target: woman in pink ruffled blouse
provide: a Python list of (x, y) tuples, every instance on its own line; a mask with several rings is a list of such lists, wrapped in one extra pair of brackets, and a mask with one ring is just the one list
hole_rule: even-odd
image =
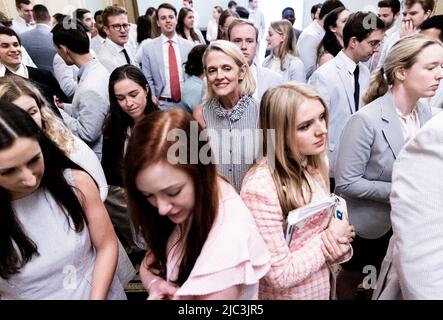
[(211, 152), (208, 141), (201, 141), (202, 129), (191, 115), (180, 109), (172, 109), (167, 111), (159, 111), (148, 115), (135, 126), (129, 141), (125, 161), (125, 181), (129, 207), (136, 229), (140, 230), (147, 244), (148, 250), (140, 268), (140, 275), (143, 283), (149, 294), (149, 299), (258, 299), (259, 280), (269, 271), (270, 255), (250, 213), (232, 186), (218, 175), (215, 164), (211, 163)]
[(289, 82), (266, 92), (262, 99), (260, 115), (260, 124), (265, 140), (263, 151), (264, 157), (246, 174), (241, 191), (241, 197), (251, 212), (264, 239), (271, 253), (271, 269), (260, 282), (259, 299), (328, 299), (334, 296), (330, 281), (334, 279), (331, 273), (332, 265), (349, 259), (351, 255), (350, 242), (355, 233), (346, 219), (342, 221), (332, 219), (328, 228), (315, 233), (300, 245), (288, 247), (286, 243), (284, 233), (287, 215), (292, 210), (327, 197), (329, 193), (327, 160), (325, 154), (327, 139), (327, 108), (318, 94), (308, 86)]

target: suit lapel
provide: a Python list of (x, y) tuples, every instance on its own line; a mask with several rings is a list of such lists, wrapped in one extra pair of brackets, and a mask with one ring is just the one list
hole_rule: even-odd
[(345, 90), (351, 114), (355, 113), (354, 93), (350, 91), (352, 91), (350, 86), (349, 79), (348, 71), (339, 55), (337, 55), (336, 58), (336, 62), (337, 72), (340, 80)]
[(382, 130), (383, 134), (387, 141), (390, 147), (394, 154), (395, 158), (397, 158), (398, 154), (404, 145), (405, 143), (399, 119), (395, 109), (393, 98), (391, 91), (388, 91), (380, 100), (379, 104), (381, 109), (381, 116), (382, 120), (386, 123)]

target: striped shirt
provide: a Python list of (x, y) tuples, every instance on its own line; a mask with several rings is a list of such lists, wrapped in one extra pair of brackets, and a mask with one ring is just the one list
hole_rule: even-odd
[(258, 127), (259, 113), (259, 102), (250, 96), (242, 96), (232, 110), (228, 111), (222, 106), (217, 98), (211, 100), (204, 103), (203, 108), (203, 115), (207, 128), (210, 143), (214, 156), (214, 161), (217, 165), (219, 171), (235, 188), (239, 193), (243, 178), (249, 168), (254, 162), (261, 150), (261, 145)]

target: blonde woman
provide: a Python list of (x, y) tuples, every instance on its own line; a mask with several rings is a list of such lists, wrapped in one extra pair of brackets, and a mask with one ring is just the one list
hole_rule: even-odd
[(383, 68), (375, 72), (363, 100), (368, 104), (351, 117), (344, 128), (340, 140), (335, 170), (336, 192), (346, 199), (351, 223), (355, 225), (357, 234), (354, 244), (355, 253), (351, 261), (343, 266), (343, 282), (339, 285), (347, 288), (342, 292), (350, 293), (342, 298), (353, 298), (352, 292), (356, 292), (358, 284), (362, 281), (365, 275), (364, 267), (368, 265), (374, 266), (379, 271), (392, 234), (390, 215), (391, 211), (390, 201), (392, 174), (393, 167), (401, 149), (432, 116), (430, 108), (419, 102), (420, 97), (433, 97), (443, 76), (442, 68), (443, 60), (443, 47), (440, 41), (431, 39), (420, 35), (415, 35), (402, 39), (393, 46), (390, 54), (385, 61)]
[(80, 139), (75, 136), (65, 127), (63, 123), (53, 112), (48, 106), (46, 101), (38, 89), (28, 81), (18, 76), (9, 76), (0, 78), (0, 99), (5, 101), (13, 103), (23, 109), (30, 114), (37, 124), (57, 146), (61, 150), (74, 162), (86, 170), (92, 177), (99, 188), (100, 192), (100, 196), (103, 201), (107, 198), (108, 187), (104, 173), (100, 163), (94, 152)]
[(253, 215), (256, 223), (271, 253), (271, 269), (261, 282), (259, 294), (259, 299), (327, 299), (331, 298), (330, 270), (328, 266), (350, 258), (350, 243), (353, 236), (353, 227), (345, 220), (341, 221), (333, 219), (326, 230), (309, 238), (298, 248), (289, 248), (285, 242), (284, 230), (288, 213), (293, 210), (326, 197), (329, 195), (328, 163), (325, 155), (327, 140), (327, 126), (328, 112), (325, 104), (319, 95), (310, 87), (292, 82), (266, 91), (260, 106), (260, 125), (264, 138), (275, 132), (275, 139), (263, 144), (263, 158), (246, 174), (241, 191), (241, 197)]
[(293, 29), (291, 23), (287, 20), (279, 20), (271, 23), (266, 39), (267, 43), (267, 49), (271, 51), (271, 54), (267, 57), (263, 63), (263, 67), (268, 68), (282, 75), (285, 82), (290, 81), (295, 81), (303, 83), (306, 82), (306, 78), (304, 70), (304, 64), (298, 56)]
[[(203, 56), (203, 64), (208, 85), (207, 92), (202, 108), (203, 119), (198, 119), (200, 123), (204, 122), (210, 136), (211, 146), (216, 155), (219, 170), (236, 189), (240, 190), (242, 180), (250, 166), (254, 162), (256, 151), (254, 147), (255, 135), (257, 130), (259, 114), (259, 102), (252, 97), (256, 87), (255, 79), (243, 54), (235, 44), (224, 40), (217, 40), (210, 43)], [(197, 117), (198, 109), (193, 112)]]

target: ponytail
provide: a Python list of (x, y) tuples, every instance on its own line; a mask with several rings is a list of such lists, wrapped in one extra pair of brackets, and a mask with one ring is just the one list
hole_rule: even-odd
[(387, 80), (384, 75), (384, 71), (383, 67), (378, 70), (372, 74), (371, 81), (369, 87), (363, 96), (363, 101), (365, 105), (368, 104), (381, 96), (382, 96), (387, 93), (389, 88)]

